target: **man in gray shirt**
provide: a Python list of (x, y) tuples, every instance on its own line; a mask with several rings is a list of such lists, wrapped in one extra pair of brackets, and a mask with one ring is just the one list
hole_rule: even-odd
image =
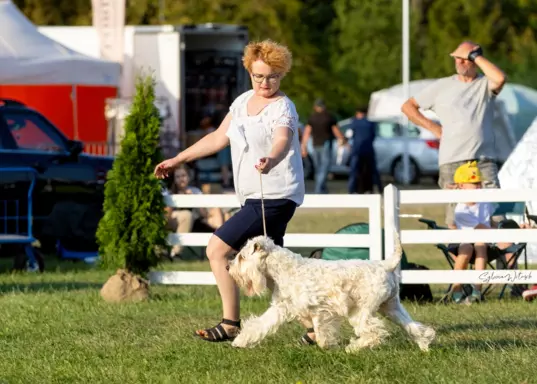
[[(483, 56), (481, 47), (471, 42), (465, 41), (459, 45), (451, 55), (454, 59), (457, 74), (437, 80), (418, 94), (405, 102), (402, 107), (402, 112), (415, 124), (429, 130), (440, 139), (439, 158), (439, 186), (444, 189), (452, 187), (454, 171), (461, 165), (469, 161), (476, 160), (483, 177), (483, 188), (499, 188), (498, 169), (496, 161), (494, 135), (493, 129), (494, 101), (505, 83), (507, 77), (500, 69)], [(453, 214), (455, 204), (450, 204), (446, 211), (446, 224), (451, 228), (455, 228)], [(418, 109), (433, 110), (439, 118), (441, 126), (424, 116)], [(485, 75), (478, 74), (478, 67)]]

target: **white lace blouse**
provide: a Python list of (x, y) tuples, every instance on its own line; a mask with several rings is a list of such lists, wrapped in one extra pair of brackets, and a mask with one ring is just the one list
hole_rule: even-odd
[(263, 174), (263, 195), (265, 199), (291, 199), (300, 206), (303, 202), (305, 191), (303, 167), (298, 132), (298, 115), (293, 102), (286, 96), (267, 105), (258, 115), (248, 117), (247, 108), (247, 102), (253, 96), (254, 91), (250, 90), (237, 97), (230, 107), (232, 118), (227, 134), (230, 140), (234, 180), (236, 193), (242, 206), (247, 199), (261, 199), (261, 194), (259, 173), (255, 167), (260, 158), (268, 156), (272, 148), (272, 140), (275, 129), (279, 127), (287, 127), (293, 132), (291, 146), (285, 158), (267, 174)]

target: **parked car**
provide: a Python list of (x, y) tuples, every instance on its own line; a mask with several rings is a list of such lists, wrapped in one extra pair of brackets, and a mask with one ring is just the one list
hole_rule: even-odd
[[(405, 179), (403, 157), (405, 146), (403, 132), (403, 127), (397, 120), (375, 121), (377, 136), (374, 143), (377, 160), (377, 166), (381, 175), (388, 175), (393, 177), (396, 183), (403, 183)], [(410, 123), (408, 143), (409, 155), (409, 175), (411, 184), (418, 184), (422, 177), (431, 177), (437, 180), (438, 174), (438, 156), (439, 140), (430, 132)], [(333, 149), (333, 158), (330, 172), (337, 176), (348, 176), (350, 169), (350, 147), (352, 143), (352, 131), (350, 127), (352, 119), (348, 118), (338, 122), (340, 129), (349, 140), (348, 145), (341, 146), (334, 140)], [(308, 146), (308, 156), (304, 159), (305, 177), (309, 179), (313, 178), (316, 166), (313, 154), (313, 146), (310, 139)]]
[[(44, 229), (51, 224), (46, 222), (52, 212), (59, 204), (72, 203), (77, 206), (85, 206), (95, 222), (102, 213), (101, 211), (104, 198), (104, 185), (107, 173), (112, 167), (113, 157), (83, 154), (83, 142), (70, 140), (51, 122), (39, 112), (13, 100), (0, 99), (0, 149), (1, 167), (32, 167), (38, 171), (38, 176), (33, 194), (33, 236), (40, 240), (44, 247), (54, 245), (55, 239), (44, 237)], [(27, 182), (29, 175), (10, 172), (0, 175), (0, 194), (2, 198), (26, 202)]]

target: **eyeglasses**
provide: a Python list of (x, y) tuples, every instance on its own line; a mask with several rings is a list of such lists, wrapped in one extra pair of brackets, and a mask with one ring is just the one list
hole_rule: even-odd
[(281, 74), (277, 73), (265, 76), (266, 75), (256, 74), (252, 73), (251, 75), (254, 82), (258, 83), (262, 83), (266, 79), (268, 83), (273, 84), (277, 82), (281, 77)]

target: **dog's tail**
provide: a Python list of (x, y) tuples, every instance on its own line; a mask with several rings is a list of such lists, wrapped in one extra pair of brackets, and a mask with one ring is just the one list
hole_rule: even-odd
[(399, 235), (397, 231), (395, 231), (394, 234), (395, 246), (394, 253), (391, 258), (384, 261), (383, 260), (385, 270), (389, 272), (391, 272), (395, 270), (398, 266), (402, 258), (403, 251)]

